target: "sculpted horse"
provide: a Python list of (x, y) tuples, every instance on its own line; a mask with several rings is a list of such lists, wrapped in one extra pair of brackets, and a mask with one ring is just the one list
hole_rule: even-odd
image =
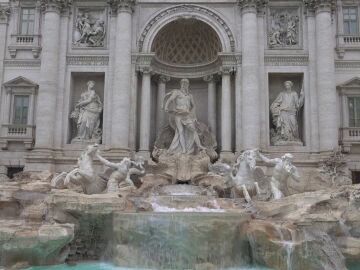
[(254, 195), (260, 194), (259, 184), (255, 180), (264, 177), (264, 173), (260, 168), (256, 166), (256, 160), (258, 156), (258, 149), (252, 150), (247, 150), (242, 153), (237, 159), (236, 163), (234, 165), (230, 175), (231, 181), (235, 192), (239, 193), (243, 193), (244, 197), (247, 202), (251, 202), (251, 197), (249, 192)]
[(100, 193), (104, 191), (106, 187), (106, 182), (97, 175), (94, 168), (93, 164), (93, 160), (98, 150), (98, 144), (89, 145), (79, 158), (77, 162), (77, 167), (68, 173), (64, 172), (57, 176), (52, 179), (51, 183), (52, 187), (59, 188), (63, 188), (68, 187), (70, 183), (75, 185), (80, 186), (85, 194), (96, 194)]

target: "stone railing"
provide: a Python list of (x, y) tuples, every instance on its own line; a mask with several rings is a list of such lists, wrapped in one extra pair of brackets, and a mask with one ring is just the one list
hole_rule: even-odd
[(359, 36), (347, 35), (345, 36), (341, 36), (341, 37), (343, 40), (343, 44), (348, 45), (360, 45), (360, 34)]
[(345, 152), (349, 152), (350, 150), (351, 145), (356, 144), (360, 144), (360, 127), (349, 127), (345, 128), (341, 128), (340, 131), (340, 143), (343, 145)]
[(41, 50), (40, 48), (41, 46), (41, 36), (39, 35), (24, 35), (14, 34), (16, 35), (11, 35), (11, 42), (8, 49), (9, 49), (10, 55), (14, 59), (18, 50), (31, 50), (35, 59), (36, 58), (38, 57)]
[(35, 135), (35, 126), (27, 125), (5, 124), (1, 126), (0, 147), (3, 149), (7, 149), (9, 141), (10, 142), (18, 142), (23, 143), (26, 149), (32, 149), (34, 143)]
[(11, 42), (14, 46), (15, 44), (18, 45), (39, 46), (40, 44), (40, 36), (38, 35), (11, 35)]
[(337, 46), (336, 50), (340, 58), (343, 58), (346, 51), (347, 50), (360, 50), (360, 34), (355, 34), (357, 35), (337, 35)]
[(32, 138), (34, 137), (34, 126), (28, 125), (23, 125), (9, 124), (7, 125), (2, 125), (2, 127), (1, 131), (2, 137), (17, 137), (21, 138), (25, 137)]

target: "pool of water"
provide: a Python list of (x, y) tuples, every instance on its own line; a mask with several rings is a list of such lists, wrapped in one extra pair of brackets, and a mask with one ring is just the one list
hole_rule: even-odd
[[(91, 262), (87, 263), (81, 263), (74, 265), (66, 265), (66, 264), (50, 266), (41, 266), (28, 268), (25, 270), (149, 270), (151, 269), (137, 268), (130, 268), (118, 267), (108, 263), (98, 263)], [(242, 267), (240, 268), (228, 268), (225, 270), (272, 270), (268, 268), (254, 267)]]

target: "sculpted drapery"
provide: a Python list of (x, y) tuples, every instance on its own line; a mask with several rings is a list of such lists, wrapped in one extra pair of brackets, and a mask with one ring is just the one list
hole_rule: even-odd
[(301, 143), (299, 132), (298, 118), (298, 114), (304, 103), (304, 93), (302, 88), (300, 95), (300, 97), (296, 91), (292, 90), (293, 84), (291, 81), (284, 82), (285, 90), (281, 92), (273, 102), (270, 107), (273, 123), (275, 127), (272, 137), (273, 144), (277, 145), (289, 143)]
[(77, 129), (77, 134), (73, 141), (90, 141), (99, 142), (101, 138), (100, 119), (100, 115), (103, 109), (103, 105), (99, 97), (94, 90), (95, 82), (90, 80), (87, 84), (88, 90), (81, 94), (81, 98), (75, 106), (75, 110), (72, 112), (71, 117), (76, 121)]
[(169, 122), (171, 127), (175, 130), (175, 134), (171, 144), (168, 149), (168, 153), (173, 154), (181, 153), (184, 154), (193, 154), (196, 146), (198, 149), (196, 150), (205, 150), (200, 141), (196, 126), (197, 119), (196, 118), (194, 109), (195, 109), (193, 97), (189, 92), (189, 80), (185, 79), (181, 79), (181, 88), (173, 90), (165, 96), (164, 103), (164, 107), (165, 111), (169, 113)]

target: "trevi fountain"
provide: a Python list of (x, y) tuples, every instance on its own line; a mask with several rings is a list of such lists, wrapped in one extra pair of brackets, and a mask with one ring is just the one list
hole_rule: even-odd
[(0, 0), (0, 270), (327, 270), (360, 270), (360, 1), (355, 0), (8, 0)]
[[(64, 269), (49, 266), (66, 263), (72, 269), (129, 269), (194, 269), (198, 270), (229, 269), (313, 269), (336, 270), (347, 269), (346, 264), (357, 263), (360, 257), (359, 224), (360, 186), (348, 184), (352, 182), (341, 170), (344, 162), (342, 154), (336, 150), (310, 175), (302, 175), (293, 163), (293, 154), (283, 153), (277, 158), (268, 158), (258, 149), (250, 149), (242, 152), (233, 163), (218, 160), (216, 141), (208, 127), (197, 119), (195, 106), (188, 79), (181, 79), (179, 89), (170, 90), (163, 100), (163, 109), (167, 114), (169, 124), (163, 127), (156, 140), (151, 161), (137, 155), (112, 162), (104, 158), (97, 142), (98, 130), (98, 119), (102, 106), (99, 98), (93, 90), (94, 81), (87, 82), (88, 89), (81, 97), (71, 116), (76, 118), (78, 130), (75, 140), (93, 141), (86, 146), (72, 170), (56, 174), (45, 171), (37, 173), (19, 172), (12, 181), (2, 182), (0, 188), (1, 221), (0, 232), (0, 246), (1, 264), (12, 269), (24, 269), (31, 266), (46, 266), (31, 269)], [(284, 90), (271, 106), (276, 122), (276, 135), (280, 144), (287, 140), (295, 144), (299, 142), (296, 112), (302, 105), (304, 98), (291, 90), (292, 82), (286, 81)], [(266, 174), (264, 169), (267, 164), (272, 166), (272, 173)], [(98, 261), (102, 264), (80, 263), (84, 261)], [(311, 190), (314, 186), (315, 181), (322, 187)], [(101, 169), (96, 169), (95, 162), (101, 163)]]

